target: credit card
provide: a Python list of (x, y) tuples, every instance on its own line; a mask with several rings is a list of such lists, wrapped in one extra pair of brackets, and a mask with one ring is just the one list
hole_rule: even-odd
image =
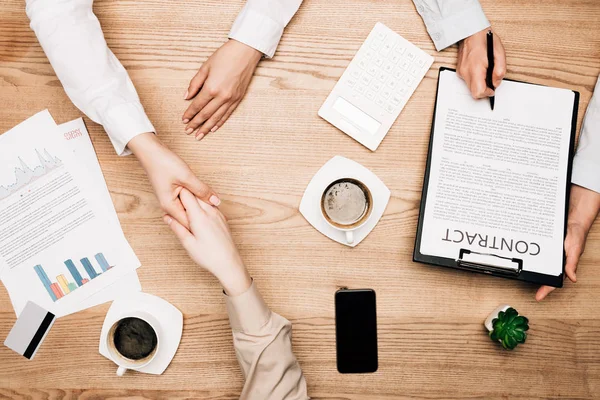
[(33, 359), (39, 347), (48, 333), (55, 320), (55, 315), (34, 303), (29, 301), (22, 311), (13, 327), (5, 340), (4, 345), (28, 359)]

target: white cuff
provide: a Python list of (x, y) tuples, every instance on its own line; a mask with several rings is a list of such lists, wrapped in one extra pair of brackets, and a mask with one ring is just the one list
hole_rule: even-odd
[(268, 58), (273, 57), (285, 27), (279, 24), (267, 16), (250, 8), (246, 4), (236, 19), (229, 34), (229, 38), (236, 40), (249, 46), (261, 52)]
[(440, 51), (486, 28), (491, 26), (483, 11), (479, 2), (475, 2), (472, 6), (460, 12), (442, 20), (436, 21), (429, 19), (427, 15), (423, 15), (427, 28), (428, 32), (434, 43), (437, 51)]
[(138, 103), (124, 103), (109, 109), (102, 117), (102, 124), (108, 135), (118, 155), (124, 156), (132, 153), (127, 147), (128, 142), (139, 134), (150, 132), (155, 133), (155, 129), (144, 111), (143, 107)]
[(600, 194), (600, 161), (598, 162), (586, 159), (576, 154), (573, 161), (572, 177), (571, 182), (576, 185), (581, 186), (594, 191)]

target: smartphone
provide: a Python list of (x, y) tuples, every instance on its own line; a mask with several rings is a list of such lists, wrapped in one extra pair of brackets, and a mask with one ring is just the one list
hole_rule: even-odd
[(375, 291), (371, 289), (352, 289), (342, 288), (335, 293), (336, 342), (337, 352), (337, 368), (340, 373), (364, 373), (375, 372), (378, 368), (377, 335), (376, 310), (376, 298)]

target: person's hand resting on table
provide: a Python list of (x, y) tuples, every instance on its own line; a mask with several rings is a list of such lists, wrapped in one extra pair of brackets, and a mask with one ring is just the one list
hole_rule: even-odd
[(185, 210), (180, 200), (180, 195), (183, 190), (187, 189), (203, 201), (218, 206), (220, 201), (215, 192), (208, 186), (199, 180), (184, 161), (166, 146), (152, 133), (144, 133), (135, 137), (128, 143), (128, 147), (136, 156), (145, 170), (154, 189), (162, 209), (165, 213), (170, 215), (185, 226), (189, 226)]
[(190, 221), (189, 229), (174, 219), (169, 215), (165, 215), (164, 220), (171, 228), (193, 260), (199, 265), (214, 275), (219, 281), (229, 296), (236, 296), (245, 292), (251, 286), (252, 281), (246, 268), (233, 241), (226, 219), (219, 209), (200, 200), (187, 190), (183, 188), (179, 196)]
[[(466, 83), (470, 91), (473, 98), (478, 99), (489, 97), (494, 95), (494, 90), (486, 86), (486, 77), (488, 65), (487, 52), (487, 40), (486, 36), (490, 28), (487, 28), (462, 40), (458, 44), (458, 50), (457, 73)], [(492, 81), (495, 88), (499, 87), (506, 72), (506, 58), (505, 51), (499, 36), (494, 34), (493, 40), (494, 48), (494, 68), (492, 77)]]
[(225, 123), (241, 101), (248, 87), (257, 66), (263, 54), (259, 51), (243, 43), (231, 39), (212, 54), (200, 68), (198, 72), (191, 81), (185, 95), (186, 100), (192, 99), (181, 120), (185, 125), (185, 131), (188, 135), (193, 133), (198, 141), (210, 132), (214, 132)]
[[(566, 259), (565, 272), (568, 278), (574, 283), (576, 282), (576, 271), (580, 256), (583, 254), (588, 233), (592, 226), (600, 210), (600, 193), (582, 187), (574, 184), (571, 189), (567, 228), (567, 235), (564, 244), (566, 255)], [(537, 301), (541, 301), (551, 292), (556, 288), (548, 286), (543, 286), (537, 291), (536, 298)]]

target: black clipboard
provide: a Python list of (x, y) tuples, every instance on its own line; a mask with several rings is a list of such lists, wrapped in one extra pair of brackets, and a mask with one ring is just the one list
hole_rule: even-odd
[[(523, 270), (523, 260), (516, 258), (511, 259), (490, 253), (477, 253), (468, 249), (461, 249), (456, 259), (435, 256), (425, 255), (420, 252), (423, 229), (425, 208), (427, 200), (435, 127), (436, 112), (439, 88), (439, 74), (438, 79), (430, 137), (426, 167), (424, 176), (420, 210), (413, 256), (413, 261), (436, 266), (441, 266), (487, 274), (512, 279), (556, 287), (562, 287), (565, 268), (566, 257), (563, 246), (563, 256), (562, 271), (560, 275), (554, 276)], [(574, 102), (573, 109), (566, 181), (564, 223), (563, 239), (566, 235), (573, 157), (580, 92), (574, 91)], [(490, 261), (485, 263), (468, 261), (466, 256), (473, 254), (483, 257), (487, 257)], [(505, 264), (511, 265), (499, 267), (495, 261), (501, 257)], [(439, 72), (447, 70), (457, 72), (452, 68), (440, 67)], [(514, 81), (521, 83), (532, 84), (526, 82)]]

